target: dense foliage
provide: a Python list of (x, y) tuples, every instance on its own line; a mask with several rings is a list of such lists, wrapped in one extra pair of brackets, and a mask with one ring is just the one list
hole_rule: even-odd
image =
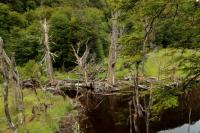
[(84, 2), (80, 1), (48, 1), (44, 1), (40, 2), (36, 1), (25, 1), (20, 0), (16, 1), (12, 1), (8, 2), (0, 3), (0, 17), (1, 21), (0, 32), (0, 36), (2, 36), (5, 41), (6, 49), (9, 54), (15, 53), (17, 64), (22, 65), (27, 62), (31, 59), (38, 61), (42, 60), (44, 54), (43, 49), (43, 45), (41, 44), (42, 36), (42, 29), (41, 22), (44, 17), (47, 17), (50, 27), (50, 44), (51, 50), (55, 55), (55, 60), (54, 64), (55, 68), (61, 68), (65, 69), (74, 66), (74, 56), (72, 50), (72, 45), (76, 46), (75, 45), (79, 42), (84, 42), (89, 39), (88, 43), (92, 49), (91, 53), (99, 59), (103, 59), (107, 55), (108, 39), (108, 24), (103, 9), (98, 9), (99, 4), (103, 4), (102, 2), (96, 3), (92, 1), (91, 2), (87, 1)]
[[(153, 117), (157, 118), (161, 111), (179, 106), (179, 96), (193, 87), (190, 83), (196, 82), (200, 76), (200, 2), (196, 0), (0, 0), (0, 36), (4, 40), (6, 52), (10, 57), (14, 55), (16, 59), (17, 66), (21, 79), (37, 78), (42, 83), (48, 80), (46, 73), (48, 68), (43, 65), (46, 53), (52, 56), (54, 72), (55, 79), (62, 80), (67, 78), (72, 79), (80, 79), (84, 76), (93, 81), (100, 80), (105, 81), (107, 74), (107, 81), (109, 81), (109, 65), (113, 72), (111, 78), (126, 79), (126, 82), (132, 86), (134, 83), (133, 95), (137, 93), (136, 102), (140, 102), (140, 97), (144, 98), (144, 104), (146, 104), (145, 99), (148, 96), (149, 106), (145, 112), (149, 111)], [(55, 110), (52, 110), (51, 118), (55, 114), (59, 116), (64, 115), (65, 111), (70, 110), (68, 103), (58, 103)], [(27, 127), (34, 127), (35, 132), (42, 132), (42, 126), (35, 121)], [(44, 45), (45, 36), (48, 30), (50, 53)], [(30, 113), (29, 102), (35, 104), (29, 101), (36, 101), (30, 96), (25, 96), (25, 103)], [(54, 124), (50, 127), (51, 123), (44, 128), (50, 132), (54, 132), (58, 127)], [(47, 31), (45, 31), (43, 25), (44, 20), (47, 20)], [(144, 90), (139, 90), (137, 86), (141, 83)], [(89, 56), (84, 57), (89, 46)], [(53, 96), (56, 103), (61, 100)], [(46, 99), (46, 96), (41, 95), (41, 99)], [(156, 81), (148, 81), (148, 79), (155, 79)], [(51, 86), (55, 85), (52, 79)], [(138, 114), (141, 107), (137, 108)], [(65, 107), (60, 109), (58, 105)], [(36, 128), (39, 124), (39, 129)], [(180, 88), (179, 83), (182, 85)]]
[[(91, 49), (92, 56), (102, 59), (108, 55), (110, 18), (111, 12), (118, 10), (120, 13), (119, 21), (120, 23), (119, 28), (121, 37), (119, 42), (124, 45), (122, 55), (135, 56), (138, 61), (144, 53), (144, 49), (143, 45), (148, 28), (152, 28), (149, 33), (145, 46), (146, 52), (150, 51), (158, 47), (170, 47), (181, 48), (198, 49), (200, 40), (199, 39), (200, 30), (199, 29), (199, 19), (200, 12), (199, 3), (194, 1), (178, 1), (167, 1), (163, 0), (155, 1), (131, 0), (127, 1), (123, 0), (118, 1), (112, 0), (100, 0), (96, 1), (90, 0), (38, 0), (3, 0), (0, 4), (0, 36), (2, 36), (6, 44), (6, 49), (9, 54), (15, 53), (17, 62), (20, 66), (32, 59), (40, 62), (42, 59), (44, 54), (42, 49), (43, 47), (41, 43), (41, 20), (47, 16), (50, 27), (50, 35), (51, 51), (56, 55), (55, 57), (54, 67), (57, 68), (67, 70), (73, 67), (75, 58), (72, 51), (71, 45), (88, 40), (92, 50)], [(147, 27), (151, 25), (153, 27)]]

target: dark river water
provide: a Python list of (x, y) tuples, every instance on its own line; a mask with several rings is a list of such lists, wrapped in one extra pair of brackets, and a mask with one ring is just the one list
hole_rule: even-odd
[(159, 133), (200, 133), (200, 120), (196, 122), (191, 125), (187, 124), (185, 124), (181, 126), (174, 129), (167, 130), (158, 132)]

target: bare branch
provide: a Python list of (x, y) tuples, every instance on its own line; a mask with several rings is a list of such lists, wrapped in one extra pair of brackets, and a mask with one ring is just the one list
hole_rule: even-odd
[(87, 59), (90, 51), (90, 49), (86, 43), (86, 48), (84, 53), (82, 57), (81, 58), (83, 64), (86, 64)]
[(84, 75), (85, 82), (87, 85), (88, 81), (88, 75), (86, 69), (86, 64), (88, 56), (90, 52), (90, 47), (89, 49), (87, 42), (88, 44), (89, 39), (88, 38), (85, 44), (86, 46), (85, 47), (85, 51), (82, 56), (81, 58), (79, 55), (78, 56), (80, 49), (80, 47), (81, 43), (79, 43), (81, 42), (77, 43), (77, 51), (73, 46), (72, 44), (71, 46), (77, 61), (76, 62), (80, 68), (82, 72), (83, 76)]
[[(72, 48), (75, 56), (78, 61), (80, 57), (79, 57), (77, 52), (73, 46), (72, 44), (71, 46)], [(78, 49), (79, 49), (79, 48), (78, 47)]]

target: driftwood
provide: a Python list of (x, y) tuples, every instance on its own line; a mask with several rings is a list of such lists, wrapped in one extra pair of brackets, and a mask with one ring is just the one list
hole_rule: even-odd
[[(68, 80), (55, 80), (56, 84), (55, 86), (45, 85), (46, 87), (44, 88), (45, 90), (53, 93), (54, 94), (62, 95), (63, 97), (63, 92), (67, 94), (68, 96), (69, 92), (74, 94), (73, 96), (77, 93), (82, 94), (86, 94), (87, 92), (91, 92), (95, 94), (104, 95), (108, 95), (127, 94), (133, 93), (132, 89), (136, 88), (134, 84), (130, 82), (124, 81), (122, 80), (119, 82), (114, 86), (113, 86), (109, 84), (105, 81), (98, 81), (88, 82), (87, 85), (84, 81), (80, 80), (70, 80), (66, 79)], [(143, 91), (149, 90), (150, 87), (147, 85), (142, 84), (138, 84), (138, 90)], [(128, 89), (123, 90), (119, 88), (121, 87), (125, 87)]]
[[(63, 91), (70, 90), (78, 90), (83, 93), (91, 90), (92, 92), (99, 93), (113, 93), (124, 92), (133, 93), (133, 89), (137, 88), (139, 92), (140, 91), (146, 91), (152, 89), (150, 88), (152, 83), (157, 83), (161, 82), (157, 79), (153, 77), (151, 77), (144, 80), (143, 84), (138, 83), (136, 84), (133, 82), (124, 80), (120, 80), (113, 86), (107, 83), (108, 82), (103, 80), (101, 81), (91, 81), (86, 84), (84, 80), (73, 80), (69, 79), (61, 80), (55, 80), (55, 86), (51, 86), (49, 83), (42, 85), (43, 87), (41, 87), (45, 90), (53, 92)], [(41, 86), (41, 84), (40, 82), (34, 79), (27, 79), (29, 80), (25, 80), (22, 82), (22, 86), (26, 85), (27, 84), (31, 86), (35, 86), (33, 85), (36, 84), (36, 86)], [(177, 88), (177, 87), (181, 87), (182, 84), (178, 82), (173, 82), (165, 85), (163, 85), (163, 88), (167, 90)], [(122, 90), (124, 89), (122, 88), (130, 88), (128, 89)], [(35, 82), (36, 82), (38, 83), (34, 83)]]
[(95, 92), (101, 92), (105, 91), (110, 90), (111, 93), (111, 89), (112, 91), (114, 87), (111, 86), (105, 82), (88, 82), (86, 85), (86, 83), (82, 81), (72, 80), (60, 80), (56, 81), (57, 83), (58, 84), (54, 87), (47, 87), (46, 90), (58, 90), (56, 91), (61, 90), (77, 90), (77, 89), (82, 92), (87, 92), (85, 91), (91, 90)]

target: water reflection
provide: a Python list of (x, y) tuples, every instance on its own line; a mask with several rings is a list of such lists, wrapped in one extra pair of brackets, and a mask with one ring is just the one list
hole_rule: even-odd
[(158, 132), (159, 133), (200, 133), (200, 120), (195, 123), (189, 126), (189, 124), (185, 124), (182, 126), (178, 127), (174, 129), (167, 130)]

